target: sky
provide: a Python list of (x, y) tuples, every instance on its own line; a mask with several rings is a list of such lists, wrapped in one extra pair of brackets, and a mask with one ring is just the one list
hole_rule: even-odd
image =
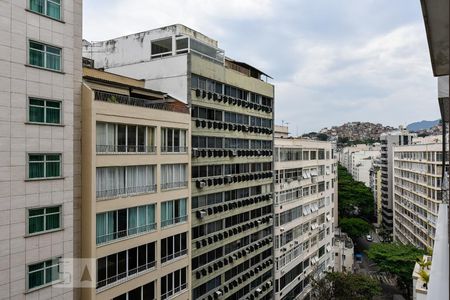
[(173, 24), (181, 23), (218, 41), (227, 56), (240, 61), (245, 61), (273, 77), (269, 82), (275, 85), (275, 124), (289, 123), (291, 133), (298, 134), (318, 130), (351, 121), (365, 121), (394, 126), (405, 125), (417, 121), (438, 119), (437, 82), (432, 73), (422, 14), (419, 0), (211, 0), (84, 0), (83, 38), (90, 41), (104, 40)]

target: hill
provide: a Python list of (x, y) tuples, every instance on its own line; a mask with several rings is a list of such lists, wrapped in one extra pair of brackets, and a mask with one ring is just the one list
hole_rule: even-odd
[(408, 125), (406, 127), (409, 131), (416, 132), (429, 129), (437, 125), (438, 125), (440, 120), (438, 119), (439, 120), (430, 121), (424, 120), (417, 122), (412, 123)]

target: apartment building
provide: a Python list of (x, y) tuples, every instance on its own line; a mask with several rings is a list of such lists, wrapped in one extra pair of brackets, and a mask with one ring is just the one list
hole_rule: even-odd
[(339, 231), (335, 231), (334, 242), (334, 248), (333, 246), (334, 254), (334, 272), (353, 272), (354, 268), (354, 246), (353, 242), (350, 237), (346, 234)]
[(82, 112), (82, 143), (83, 147), (82, 162), (83, 187), (82, 192), (82, 209), (83, 257), (95, 259), (95, 287), (83, 289), (82, 299), (113, 299), (117, 300), (162, 299), (189, 299), (190, 275), (190, 183), (189, 179), (190, 165), (189, 145), (190, 133), (190, 117), (187, 105), (163, 93), (144, 88), (144, 81), (121, 76), (87, 67), (83, 69)]
[(398, 241), (405, 244), (412, 244), (420, 248), (424, 249), (433, 247), (436, 231), (436, 227), (439, 205), (442, 201), (441, 183), (442, 171), (442, 144), (429, 144), (402, 146), (393, 148), (393, 174), (394, 228), (393, 233), (394, 241)]
[(409, 133), (406, 129), (400, 128), (400, 130), (387, 133), (383, 133), (380, 137), (381, 143), (381, 161), (380, 165), (381, 169), (381, 178), (382, 218), (382, 226), (386, 233), (392, 234), (393, 226), (393, 153), (393, 148), (396, 146), (412, 145), (412, 141), (416, 134)]
[(382, 186), (381, 180), (382, 182), (381, 171), (381, 158), (377, 158), (372, 162), (372, 166), (369, 172), (370, 174), (370, 187), (374, 197), (374, 209), (376, 217), (376, 227), (381, 229), (382, 221), (382, 192), (381, 190)]
[(73, 271), (62, 267), (61, 261), (79, 256), (79, 242), (80, 160), (81, 48), (82, 14), (81, 0), (41, 0), (19, 1), (5, 0), (0, 3), (0, 119), (0, 299), (70, 299), (76, 296), (72, 287), (76, 283), (63, 277), (62, 273), (74, 275)]
[(330, 270), (334, 267), (333, 239), (334, 235), (334, 209), (336, 193), (334, 188), (337, 184), (336, 177), (336, 161), (333, 156), (331, 143), (297, 138), (283, 138), (275, 138), (275, 171), (276, 175), (274, 212), (275, 216), (275, 295), (274, 299), (308, 299), (311, 288), (311, 276), (320, 276), (322, 272)]
[(363, 182), (367, 187), (370, 187), (370, 170), (372, 166), (374, 160), (380, 157), (380, 151), (376, 150), (370, 151), (359, 151), (351, 153), (351, 162), (349, 171), (355, 181)]
[(101, 42), (84, 43), (84, 55), (95, 60), (95, 65), (113, 73), (144, 79), (146, 88), (165, 91), (189, 105), (191, 110), (192, 146), (192, 256), (192, 272), (191, 299), (211, 299), (217, 297), (225, 299), (270, 299), (272, 295), (273, 260), (272, 243), (273, 168), (272, 163), (274, 86), (263, 80), (267, 75), (251, 65), (225, 57), (224, 51), (218, 47), (218, 42), (183, 25), (178, 24)]

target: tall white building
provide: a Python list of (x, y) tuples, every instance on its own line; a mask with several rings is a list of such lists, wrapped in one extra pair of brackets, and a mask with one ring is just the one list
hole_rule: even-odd
[(380, 165), (381, 169), (381, 189), (382, 211), (382, 225), (384, 230), (389, 233), (392, 233), (393, 223), (393, 147), (397, 146), (410, 145), (416, 134), (409, 133), (407, 130), (401, 129), (400, 130), (387, 133), (383, 133), (380, 137), (381, 143), (381, 161)]
[(393, 148), (393, 198), (394, 204), (393, 233), (394, 241), (398, 241), (404, 244), (412, 244), (420, 248), (425, 249), (434, 245), (439, 204), (442, 202), (441, 182), (442, 170), (442, 144), (429, 144), (402, 146)]
[(348, 170), (352, 176), (355, 181), (363, 182), (367, 187), (370, 187), (370, 170), (372, 166), (374, 160), (380, 157), (380, 150), (368, 150), (366, 151), (359, 151), (351, 153), (351, 163)]
[(82, 0), (2, 0), (0, 6), (0, 203), (0, 299), (71, 299), (75, 297), (72, 287), (62, 288), (54, 286), (63, 279), (62, 273), (71, 272), (60, 264), (62, 260), (70, 259), (79, 255), (80, 195), (80, 119), (82, 7)]
[(284, 137), (275, 138), (275, 170), (276, 174), (274, 211), (275, 215), (275, 299), (303, 299), (309, 296), (311, 287), (310, 276), (319, 276), (324, 271), (334, 267), (333, 241), (334, 233), (334, 207), (337, 203), (336, 184), (336, 163), (330, 142), (324, 142), (294, 138)]

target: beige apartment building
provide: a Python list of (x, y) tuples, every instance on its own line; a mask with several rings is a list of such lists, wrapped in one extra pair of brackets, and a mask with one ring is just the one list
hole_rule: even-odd
[(72, 287), (74, 277), (69, 278), (62, 276), (73, 272), (62, 266), (62, 261), (79, 255), (80, 157), (81, 53), (82, 15), (82, 0), (31, 0), (27, 1), (1, 0), (0, 5), (0, 293), (0, 299), (72, 299), (76, 296)]
[(326, 271), (331, 271), (334, 267), (334, 209), (337, 204), (337, 195), (335, 189), (337, 182), (337, 162), (334, 156), (331, 142), (326, 142), (296, 138), (289, 138), (287, 134), (287, 128), (276, 126), (276, 133), (279, 137), (275, 138), (275, 199), (274, 204), (275, 224), (274, 233), (275, 241), (274, 245), (275, 267), (275, 299), (309, 299), (311, 288), (311, 276), (320, 276)]
[(95, 259), (94, 273), (95, 287), (82, 289), (82, 299), (112, 299), (116, 300), (165, 299), (190, 299), (189, 292), (191, 274), (190, 263), (190, 225), (191, 221), (189, 140), (190, 136), (190, 118), (188, 106), (163, 93), (144, 88), (144, 82), (86, 67), (83, 71), (82, 106), (82, 176), (83, 180), (82, 199), (82, 234), (83, 238), (82, 257)]
[(433, 247), (434, 243), (439, 205), (442, 201), (441, 183), (442, 169), (442, 144), (434, 143), (436, 144), (421, 144), (397, 147), (393, 147), (393, 174), (394, 220), (394, 230), (393, 232), (394, 240), (406, 244), (411, 244), (424, 249)]

